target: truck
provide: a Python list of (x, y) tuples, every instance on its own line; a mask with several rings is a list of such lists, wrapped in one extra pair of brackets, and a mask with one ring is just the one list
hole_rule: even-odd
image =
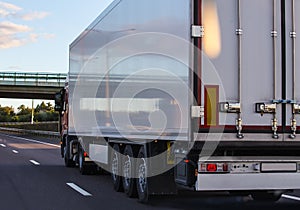
[(98, 168), (111, 172), (113, 188), (117, 191), (124, 191), (128, 197), (137, 197), (140, 202), (147, 202), (152, 195), (176, 194), (181, 188), (204, 192), (224, 191), (246, 195), (251, 195), (253, 199), (278, 201), (282, 194), (300, 188), (300, 137), (299, 133), (300, 95), (300, 60), (296, 58), (300, 48), (300, 44), (296, 32), (300, 25), (300, 1), (290, 0), (161, 0), (115, 0), (70, 44), (68, 80), (64, 89), (56, 95), (56, 108), (61, 114), (61, 152), (67, 167), (78, 165), (82, 173), (88, 173)]

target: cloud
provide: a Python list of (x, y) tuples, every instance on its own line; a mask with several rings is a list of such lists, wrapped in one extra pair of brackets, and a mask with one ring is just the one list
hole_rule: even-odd
[(27, 43), (26, 39), (15, 39), (15, 37), (11, 36), (0, 36), (0, 49), (6, 49), (16, 47), (22, 46), (23, 45)]
[(21, 25), (6, 21), (4, 22), (0, 22), (0, 49), (6, 49), (15, 47), (19, 47), (29, 43), (37, 42), (39, 38), (50, 39), (54, 37), (54, 36), (55, 35), (46, 33), (40, 34), (34, 33), (32, 28), (29, 27), (25, 25)]
[(36, 36), (27, 33), (33, 30), (29, 27), (25, 25), (21, 25), (6, 21), (4, 22), (0, 22), (0, 49), (4, 49), (21, 46), (27, 43), (36, 41)]
[(46, 34), (41, 34), (39, 35), (46, 39), (51, 39), (55, 37), (55, 34), (45, 33)]
[(17, 24), (7, 21), (3, 21), (5, 22), (0, 22), (0, 32), (1, 36), (6, 35), (11, 35), (19, 33), (28, 32), (32, 30), (29, 26)]
[(0, 2), (0, 17), (4, 18), (11, 17), (15, 16), (19, 11), (24, 10), (20, 7), (16, 6), (16, 5), (4, 2)]
[(0, 17), (5, 17), (9, 16), (10, 13), (7, 11), (1, 8), (0, 9)]
[(22, 8), (10, 3), (4, 2), (0, 2), (0, 8), (2, 8), (8, 10), (14, 11), (18, 11), (22, 10)]
[(22, 12), (24, 11), (23, 8), (20, 7), (16, 5), (9, 3), (0, 1), (0, 17), (5, 18), (14, 18), (21, 19), (25, 21), (31, 21), (37, 19), (42, 19), (48, 16), (49, 14), (48, 12), (38, 11), (26, 12)]
[(0, 1), (0, 18), (4, 18), (4, 21), (0, 22), (0, 49), (5, 49), (9, 48), (18, 47), (30, 43), (37, 42), (39, 38), (50, 39), (55, 36), (52, 34), (44, 33), (40, 34), (35, 32), (34, 29), (27, 25), (22, 24), (18, 24), (15, 22), (19, 20), (26, 21), (32, 21), (38, 19), (42, 19), (48, 16), (49, 14), (48, 12), (38, 11), (32, 11), (27, 12), (22, 8), (16, 5), (9, 3)]
[(29, 21), (37, 19), (42, 19), (48, 16), (50, 14), (47, 12), (40, 12), (34, 11), (36, 12), (33, 12), (21, 15), (21, 19), (27, 21)]

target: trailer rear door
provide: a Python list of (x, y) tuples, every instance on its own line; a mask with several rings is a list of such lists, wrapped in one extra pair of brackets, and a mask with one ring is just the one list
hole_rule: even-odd
[[(297, 138), (297, 121), (299, 122), (300, 85), (298, 81), (300, 74), (300, 60), (295, 58), (300, 51), (300, 42), (295, 33), (300, 26), (300, 2), (293, 0), (288, 1), (274, 0), (263, 1), (259, 0), (202, 0), (195, 3), (195, 24), (204, 26), (204, 37), (199, 39), (195, 44), (202, 49), (202, 56), (196, 59), (199, 64), (197, 72), (199, 76), (198, 84), (196, 84), (199, 105), (204, 106), (205, 115), (200, 124), (200, 132), (212, 127), (223, 127), (228, 132), (233, 134), (222, 138), (251, 139), (253, 132), (258, 140), (288, 139)], [(208, 78), (212, 69), (221, 78), (219, 83), (213, 83)], [(210, 20), (216, 20), (213, 24)], [(220, 91), (224, 89), (224, 95)]]

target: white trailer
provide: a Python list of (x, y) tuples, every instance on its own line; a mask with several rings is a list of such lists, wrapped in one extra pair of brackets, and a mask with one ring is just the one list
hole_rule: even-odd
[(296, 58), (300, 49), (300, 44), (295, 33), (300, 26), (300, 1), (293, 0), (141, 0), (115, 0), (70, 46), (70, 62), (68, 92), (68, 106), (63, 106), (64, 113), (68, 113), (68, 130), (62, 135), (62, 150), (67, 163), (75, 160), (78, 155), (78, 145), (89, 155), (80, 161), (91, 160), (112, 173), (114, 188), (118, 191), (124, 190), (129, 197), (137, 196), (144, 203), (151, 195), (176, 193), (179, 186), (188, 187), (197, 191), (236, 191), (248, 194), (252, 194), (253, 198), (278, 199), (282, 193), (288, 190), (300, 189), (300, 138), (298, 125), (300, 109), (300, 86), (299, 77), (300, 61)]

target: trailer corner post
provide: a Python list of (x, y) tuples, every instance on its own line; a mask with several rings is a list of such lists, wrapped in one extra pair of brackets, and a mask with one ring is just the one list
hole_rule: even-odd
[[(271, 33), (273, 42), (273, 100), (276, 100), (277, 94), (277, 74), (276, 76), (277, 70), (277, 66), (276, 62), (277, 58), (277, 39), (278, 35), (277, 28), (277, 9), (276, 0), (273, 0), (273, 29)], [(276, 107), (273, 114), (272, 125), (272, 129), (273, 133), (272, 137), (275, 139), (279, 139), (279, 136), (277, 132), (278, 130), (278, 123), (276, 109), (277, 111), (277, 106), (275, 103)]]
[(238, 36), (238, 99), (240, 106), (240, 108), (238, 112), (237, 111), (238, 115), (236, 122), (237, 134), (237, 138), (239, 139), (243, 139), (244, 137), (244, 135), (242, 133), (242, 103), (241, 105), (242, 99), (242, 38), (243, 32), (242, 25), (241, 6), (241, 0), (237, 0), (237, 13), (238, 23), (236, 31), (236, 35)]

